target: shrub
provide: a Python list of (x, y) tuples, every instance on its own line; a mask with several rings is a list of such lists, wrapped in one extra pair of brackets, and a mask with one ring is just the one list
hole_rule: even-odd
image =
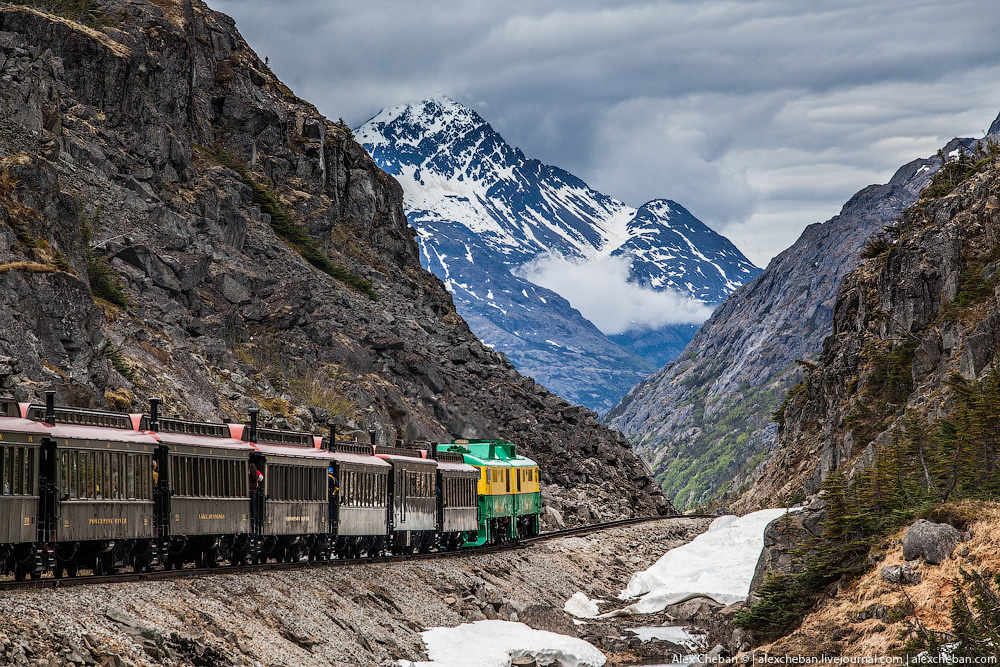
[(876, 258), (884, 254), (890, 250), (894, 244), (884, 231), (870, 238), (865, 243), (860, 255), (864, 259), (869, 259)]
[(128, 303), (123, 290), (120, 278), (115, 270), (111, 267), (106, 258), (87, 251), (87, 272), (92, 294), (95, 298), (99, 298), (122, 308), (127, 308)]

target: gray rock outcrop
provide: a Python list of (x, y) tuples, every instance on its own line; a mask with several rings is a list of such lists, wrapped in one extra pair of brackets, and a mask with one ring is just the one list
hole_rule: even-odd
[(943, 523), (935, 523), (921, 518), (909, 527), (903, 539), (903, 558), (909, 561), (919, 559), (931, 564), (940, 564), (951, 555), (955, 547), (961, 539), (961, 533), (951, 525)]
[(904, 566), (896, 565), (883, 567), (880, 571), (880, 575), (883, 580), (889, 583), (908, 585), (914, 585), (919, 584), (922, 580), (922, 574), (919, 570), (917, 564), (908, 562)]
[[(990, 371), (1000, 339), (1000, 318), (996, 310), (997, 242), (996, 227), (1000, 222), (1000, 162), (979, 156), (967, 178), (950, 191), (937, 190), (904, 213), (890, 240), (842, 280), (833, 313), (833, 328), (808, 376), (787, 404), (779, 437), (780, 456), (764, 463), (760, 476), (741, 501), (743, 506), (753, 506), (798, 492), (814, 493), (832, 470), (842, 470), (848, 480), (867, 468), (895, 442), (919, 443), (919, 433), (934, 433), (938, 423), (957, 407), (960, 392), (954, 387), (983, 380)], [(941, 501), (971, 493), (978, 485), (955, 474), (935, 479), (930, 462), (919, 447), (906, 459), (916, 467), (915, 479)], [(978, 142), (955, 139), (944, 150), (945, 155), (972, 150)], [(965, 457), (990, 456), (975, 451), (962, 453)], [(991, 475), (988, 461), (982, 474)]]

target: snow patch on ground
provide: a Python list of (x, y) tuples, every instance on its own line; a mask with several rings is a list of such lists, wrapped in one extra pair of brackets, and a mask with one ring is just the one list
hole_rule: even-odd
[(623, 600), (644, 596), (636, 602), (622, 609), (606, 613), (605, 617), (658, 612), (667, 606), (700, 596), (708, 597), (722, 604), (729, 605), (747, 598), (751, 581), (763, 546), (763, 532), (770, 522), (797, 508), (762, 510), (742, 517), (724, 516), (714, 520), (707, 531), (690, 542), (669, 551), (648, 569), (634, 575), (626, 588), (618, 597)]
[(645, 642), (654, 639), (668, 641), (692, 650), (702, 650), (706, 648), (706, 639), (704, 635), (693, 634), (689, 632), (686, 626), (655, 626), (647, 627), (629, 628), (628, 631), (634, 633), (641, 641)]
[(521, 623), (495, 620), (484, 620), (451, 628), (433, 628), (421, 633), (431, 661), (421, 662), (399, 661), (400, 667), (509, 667), (513, 658), (532, 657), (539, 666), (566, 667), (602, 667), (606, 661), (605, 656), (593, 645), (581, 639), (544, 631), (534, 630)]
[(564, 612), (580, 618), (595, 618), (601, 613), (595, 601), (589, 599), (585, 593), (578, 592), (568, 599), (564, 605)]

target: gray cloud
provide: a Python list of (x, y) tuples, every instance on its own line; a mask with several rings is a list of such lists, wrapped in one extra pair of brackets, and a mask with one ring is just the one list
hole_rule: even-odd
[(669, 289), (657, 291), (628, 282), (631, 262), (627, 257), (611, 257), (584, 263), (578, 263), (553, 255), (541, 255), (518, 269), (517, 274), (562, 296), (586, 318), (607, 335), (619, 334), (629, 330), (636, 331), (649, 328), (659, 328), (668, 324), (702, 324), (711, 314), (714, 307), (695, 301), (676, 291)]
[(329, 116), (357, 125), (383, 108), (442, 92), (477, 109), (507, 140), (532, 156), (575, 173), (592, 185), (635, 206), (655, 197), (673, 198), (732, 240), (758, 265), (789, 245), (807, 224), (831, 217), (854, 192), (872, 182), (885, 182), (901, 163), (931, 154), (953, 136), (980, 136), (1000, 110), (1000, 14), (979, 0), (934, 1), (846, 0), (835, 3), (805, 3), (800, 0), (678, 0), (639, 2), (583, 0), (512, 0), (506, 3), (423, 1), (319, 2), (315, 0), (213, 0), (210, 5), (235, 17), (244, 36), (280, 77)]

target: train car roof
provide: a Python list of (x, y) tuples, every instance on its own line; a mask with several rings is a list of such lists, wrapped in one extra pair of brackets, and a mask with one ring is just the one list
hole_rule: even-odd
[(447, 472), (467, 472), (472, 473), (478, 476), (479, 472), (474, 466), (466, 463), (457, 463), (438, 460), (437, 463), (438, 469)]
[(146, 432), (164, 444), (176, 444), (189, 445), (197, 447), (217, 448), (249, 451), (253, 451), (253, 447), (250, 443), (232, 438), (207, 436), (184, 433), (158, 431), (156, 432)]
[(369, 465), (387, 468), (391, 468), (391, 463), (373, 455), (366, 455), (350, 452), (327, 452), (333, 460), (344, 463), (348, 463)]
[(536, 462), (526, 457), (517, 454), (516, 445), (502, 440), (457, 440), (442, 448), (442, 451), (463, 453), (468, 458), (472, 458), (482, 461), (481, 465), (493, 466), (530, 467), (538, 466)]
[(156, 440), (145, 433), (136, 431), (99, 426), (88, 426), (58, 423), (51, 425), (45, 422), (41, 422), (20, 418), (0, 417), (0, 431), (6, 431), (41, 435), (55, 438), (100, 441), (112, 441), (148, 444), (154, 446), (158, 444)]
[(264, 455), (286, 456), (300, 458), (321, 459), (325, 459), (329, 460), (334, 458), (331, 452), (323, 449), (306, 447), (291, 445), (284, 445), (268, 443), (245, 443), (254, 449)]
[(436, 467), (438, 463), (436, 460), (427, 456), (429, 452), (426, 450), (410, 449), (395, 447), (378, 446), (375, 450), (375, 456), (386, 460), (393, 461), (416, 463)]

